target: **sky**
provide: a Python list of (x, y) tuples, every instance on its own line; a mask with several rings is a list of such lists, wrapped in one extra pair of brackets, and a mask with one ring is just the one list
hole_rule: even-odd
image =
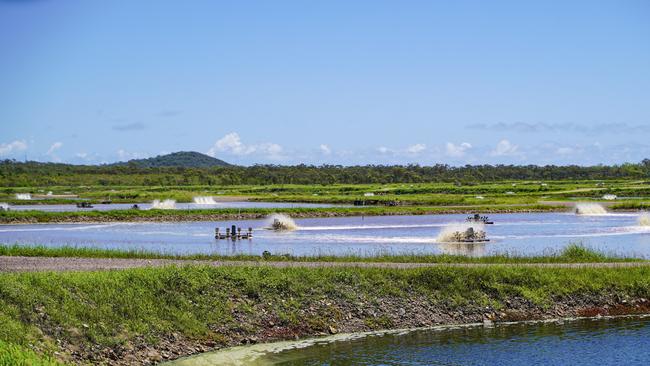
[(579, 1), (382, 1), (246, 1), (168, 1), (0, 0), (0, 159), (30, 160), (93, 164), (148, 157), (176, 151), (199, 151), (236, 164), (451, 164), (617, 164), (650, 158), (650, 0)]

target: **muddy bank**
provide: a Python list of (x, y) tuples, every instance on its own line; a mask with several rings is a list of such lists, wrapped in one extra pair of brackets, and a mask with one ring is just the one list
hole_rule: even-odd
[(189, 339), (177, 333), (171, 333), (161, 338), (154, 344), (140, 338), (112, 348), (79, 348), (65, 342), (61, 344), (72, 357), (71, 361), (81, 364), (87, 362), (120, 365), (149, 365), (194, 354), (217, 350), (233, 346), (285, 340), (290, 340), (341, 333), (352, 333), (388, 329), (418, 328), (445, 325), (456, 325), (478, 323), (490, 323), (580, 317), (592, 317), (643, 314), (650, 314), (650, 301), (645, 298), (627, 298), (612, 293), (604, 295), (586, 295), (557, 298), (546, 307), (541, 307), (521, 298), (510, 298), (501, 309), (470, 304), (458, 307), (433, 304), (424, 297), (404, 298), (385, 297), (377, 299), (357, 298), (350, 302), (325, 298), (315, 302), (310, 306), (300, 310), (301, 316), (312, 320), (299, 325), (289, 326), (274, 312), (274, 304), (263, 304), (249, 298), (231, 299), (253, 307), (251, 312), (244, 313), (236, 311), (232, 313), (239, 327), (212, 327), (217, 340)]

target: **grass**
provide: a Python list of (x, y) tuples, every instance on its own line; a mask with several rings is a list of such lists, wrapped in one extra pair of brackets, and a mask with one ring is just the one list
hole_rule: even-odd
[(383, 262), (406, 263), (495, 263), (499, 264), (514, 263), (591, 263), (643, 261), (643, 259), (606, 254), (578, 244), (570, 244), (557, 253), (541, 256), (519, 256), (511, 254), (503, 254), (477, 257), (443, 254), (381, 254), (370, 256), (348, 255), (340, 256), (328, 255), (306, 256), (297, 256), (286, 254), (245, 255), (241, 254), (232, 256), (212, 254), (180, 255), (163, 254), (151, 251), (106, 249), (67, 246), (59, 247), (12, 245), (0, 244), (0, 256), (55, 257), (110, 258), (169, 259), (204, 260), (245, 261), (282, 261), (305, 262)]
[(224, 220), (238, 218), (263, 218), (274, 213), (282, 213), (297, 217), (350, 216), (409, 215), (417, 215), (447, 213), (467, 213), (480, 212), (484, 213), (505, 212), (551, 211), (566, 210), (564, 206), (538, 205), (515, 206), (509, 205), (498, 206), (490, 205), (478, 205), (474, 206), (452, 207), (438, 206), (434, 207), (426, 206), (399, 206), (395, 207), (379, 206), (353, 207), (303, 208), (239, 208), (175, 210), (129, 210), (95, 211), (95, 210), (71, 212), (47, 212), (35, 210), (25, 211), (0, 211), (0, 223), (47, 223), (92, 221), (103, 222), (153, 220), (161, 221)]
[(7, 366), (51, 366), (62, 365), (51, 357), (40, 355), (30, 350), (15, 344), (6, 343), (0, 340), (0, 365)]
[[(30, 357), (29, 349), (47, 357), (61, 351), (64, 362), (67, 356), (54, 340), (63, 339), (76, 349), (98, 351), (105, 348), (124, 351), (126, 345), (143, 341), (155, 345), (173, 332), (187, 339), (199, 341), (209, 340), (227, 346), (231, 339), (259, 334), (271, 318), (280, 326), (300, 329), (308, 334), (326, 331), (329, 325), (343, 322), (342, 314), (362, 303), (374, 311), (357, 314), (363, 323), (374, 328), (393, 327), (394, 313), (380, 305), (391, 299), (405, 304), (418, 299), (445, 311), (483, 311), (487, 305), (499, 309), (508, 299), (522, 298), (542, 308), (550, 306), (554, 301), (575, 296), (614, 294), (621, 297), (650, 297), (650, 268), (585, 268), (581, 269), (504, 267), (459, 268), (441, 267), (402, 270), (371, 268), (296, 268), (240, 267), (218, 268), (203, 266), (188, 266), (97, 272), (29, 273), (0, 274), (0, 347), (19, 359)], [(372, 319), (383, 319), (379, 324)]]
[[(356, 200), (398, 201), (405, 205), (432, 206), (467, 205), (497, 205), (534, 204), (541, 200), (599, 200), (605, 194), (615, 194), (621, 197), (650, 198), (650, 186), (647, 182), (623, 179), (619, 180), (595, 181), (584, 180), (528, 181), (519, 180), (484, 183), (420, 183), (364, 184), (302, 185), (298, 184), (240, 185), (135, 186), (57, 186), (35, 187), (8, 187), (0, 188), (0, 202), (8, 202), (12, 204), (27, 204), (76, 202), (56, 197), (57, 194), (76, 194), (80, 197), (95, 203), (108, 199), (114, 202), (129, 203), (149, 202), (154, 199), (174, 199), (180, 202), (191, 202), (194, 196), (227, 196), (260, 201), (337, 203), (350, 204)], [(54, 192), (53, 198), (37, 201), (20, 201), (15, 199), (15, 193), (43, 194), (50, 191)], [(368, 193), (373, 193), (374, 197), (364, 197)]]

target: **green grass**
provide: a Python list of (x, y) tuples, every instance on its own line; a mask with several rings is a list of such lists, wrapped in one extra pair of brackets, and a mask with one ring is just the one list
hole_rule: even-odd
[(571, 244), (556, 253), (542, 256), (519, 256), (515, 254), (504, 254), (476, 257), (460, 255), (438, 254), (397, 254), (381, 253), (369, 256), (351, 255), (336, 256), (332, 255), (299, 256), (277, 253), (260, 256), (239, 254), (231, 256), (212, 254), (180, 255), (163, 254), (151, 251), (106, 249), (67, 246), (59, 247), (31, 246), (0, 244), (0, 256), (55, 257), (107, 258), (174, 259), (180, 259), (242, 261), (283, 261), (306, 262), (382, 262), (405, 263), (495, 263), (499, 264), (514, 263), (583, 263), (622, 262), (643, 261), (643, 259), (608, 254), (597, 251), (579, 244)]
[[(174, 199), (180, 202), (191, 202), (194, 196), (227, 196), (262, 201), (336, 203), (345, 203), (350, 204), (356, 200), (398, 201), (404, 205), (417, 205), (421, 206), (534, 204), (541, 200), (600, 200), (604, 194), (615, 194), (621, 197), (650, 198), (650, 185), (643, 181), (621, 179), (602, 181), (586, 180), (510, 181), (456, 184), (448, 183), (418, 183), (305, 185), (296, 184), (242, 185), (190, 185), (182, 186), (174, 185), (166, 186), (144, 185), (123, 186), (119, 185), (103, 186), (54, 186), (32, 187), (6, 187), (0, 189), (0, 201), (15, 204), (27, 204), (75, 202), (74, 200), (55, 198), (33, 201), (20, 201), (15, 199), (15, 193), (43, 194), (50, 191), (54, 194), (76, 194), (80, 197), (94, 203), (109, 199), (114, 202), (129, 203), (149, 202), (154, 199)], [(374, 197), (363, 197), (367, 193), (373, 193)], [(482, 195), (483, 199), (475, 198)]]
[(626, 202), (618, 203), (612, 206), (611, 207), (612, 210), (650, 210), (650, 202), (641, 202), (635, 201), (637, 202)]
[(51, 357), (40, 355), (30, 350), (15, 344), (6, 343), (0, 340), (0, 365), (7, 366), (51, 366), (62, 365)]
[(567, 209), (562, 206), (542, 205), (510, 206), (479, 205), (475, 206), (454, 207), (404, 206), (393, 207), (379, 206), (353, 207), (307, 208), (249, 208), (243, 209), (231, 208), (217, 209), (167, 210), (125, 210), (97, 211), (93, 210), (72, 212), (47, 212), (35, 210), (25, 211), (0, 211), (0, 223), (46, 223), (92, 221), (104, 222), (148, 220), (173, 221), (194, 220), (223, 220), (239, 218), (263, 218), (274, 213), (282, 213), (298, 217), (347, 216), (409, 215), (422, 215), (426, 214), (479, 212), (484, 213), (508, 212), (551, 211), (562, 211)]
[[(53, 339), (63, 339), (80, 349), (109, 347), (118, 350), (129, 343), (145, 341), (154, 345), (169, 334), (177, 333), (188, 339), (209, 340), (226, 345), (234, 335), (247, 337), (258, 333), (269, 319), (274, 319), (279, 326), (292, 327), (313, 334), (327, 330), (327, 325), (342, 322), (340, 309), (361, 302), (370, 305), (376, 314), (364, 313), (358, 315), (365, 324), (374, 327), (390, 327), (392, 314), (382, 306), (372, 306), (388, 299), (396, 299), (405, 303), (418, 299), (446, 311), (483, 311), (487, 305), (499, 309), (508, 299), (523, 298), (544, 309), (555, 301), (576, 296), (614, 294), (621, 297), (650, 297), (650, 268), (585, 268), (581, 269), (508, 267), (500, 266), (473, 268), (439, 267), (403, 270), (370, 268), (296, 268), (187, 266), (98, 272), (30, 273), (0, 274), (0, 342), (18, 358), (30, 356), (23, 349), (36, 349), (41, 354), (52, 356), (54, 351), (62, 352)], [(380, 324), (372, 319), (385, 319)]]

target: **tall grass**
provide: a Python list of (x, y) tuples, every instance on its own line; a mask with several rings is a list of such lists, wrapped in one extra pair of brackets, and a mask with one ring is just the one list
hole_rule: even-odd
[(356, 255), (346, 255), (340, 256), (326, 255), (299, 256), (277, 253), (266, 253), (262, 255), (226, 255), (210, 254), (174, 255), (142, 250), (125, 250), (93, 248), (78, 246), (49, 247), (38, 245), (0, 244), (0, 256), (55, 257), (109, 258), (172, 259), (201, 260), (244, 261), (282, 261), (305, 262), (384, 262), (407, 263), (568, 263), (611, 262), (626, 262), (641, 261), (645, 259), (603, 253), (579, 244), (570, 244), (557, 252), (541, 256), (521, 256), (513, 254), (501, 254), (478, 257), (460, 255), (438, 254), (399, 254), (381, 253), (366, 256)]
[(18, 345), (4, 342), (0, 339), (0, 365), (7, 366), (52, 366), (63, 365), (51, 357), (40, 355), (30, 350)]

